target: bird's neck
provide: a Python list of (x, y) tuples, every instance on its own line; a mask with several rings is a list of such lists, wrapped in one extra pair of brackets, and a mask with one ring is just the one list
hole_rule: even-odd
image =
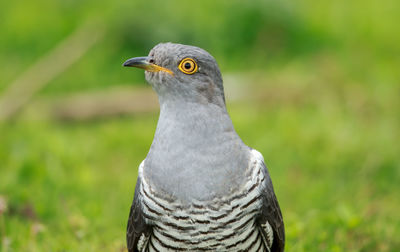
[(171, 193), (177, 197), (183, 199), (193, 198), (200, 199), (211, 198), (228, 193), (232, 186), (236, 188), (243, 181), (245, 167), (247, 167), (249, 149), (241, 140), (235, 131), (230, 118), (225, 108), (212, 104), (203, 104), (174, 101), (170, 102), (160, 101), (160, 115), (153, 142), (145, 162), (145, 176), (152, 185), (160, 185), (159, 189)]
[(155, 136), (155, 139), (167, 141), (178, 142), (182, 145), (196, 145), (197, 149), (203, 144), (209, 145), (212, 139), (216, 139), (223, 140), (225, 137), (230, 139), (235, 138), (240, 140), (234, 129), (233, 125), (228, 113), (227, 113), (225, 105), (221, 106), (211, 103), (200, 103), (175, 100), (173, 101), (160, 101), (160, 115)]

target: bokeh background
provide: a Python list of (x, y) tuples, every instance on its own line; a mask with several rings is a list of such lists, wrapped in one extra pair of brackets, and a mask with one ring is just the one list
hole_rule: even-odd
[(213, 54), (219, 63), (224, 77), (228, 109), (237, 131), (246, 144), (262, 152), (270, 171), (286, 223), (287, 251), (400, 251), (400, 37), (399, 26), (400, 0), (275, 1), (134, 1), (21, 0), (0, 2), (0, 251), (125, 251), (125, 228), (136, 180), (138, 166), (145, 157), (151, 143), (158, 116), (157, 98), (145, 82), (143, 71), (121, 67), (126, 58), (146, 55), (156, 43), (169, 41), (200, 46)]

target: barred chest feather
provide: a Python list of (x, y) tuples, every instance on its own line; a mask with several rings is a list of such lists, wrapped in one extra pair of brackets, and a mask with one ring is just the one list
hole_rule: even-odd
[[(149, 236), (141, 235), (138, 245), (139, 251), (254, 251), (268, 251), (273, 239), (273, 231), (268, 223), (257, 225), (256, 220), (261, 204), (260, 187), (265, 178), (259, 162), (264, 162), (255, 155), (248, 169), (249, 180), (243, 187), (234, 194), (209, 201), (195, 201), (185, 207), (176, 200), (171, 200), (156, 194), (143, 178), (140, 190), (140, 194), (143, 205), (143, 213), (149, 224), (153, 226), (153, 231)], [(142, 172), (143, 164), (139, 167), (139, 177)], [(263, 235), (261, 228), (265, 230), (267, 235)]]

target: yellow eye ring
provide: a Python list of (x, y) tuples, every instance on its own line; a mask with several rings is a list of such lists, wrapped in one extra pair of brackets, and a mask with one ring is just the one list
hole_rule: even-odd
[(190, 58), (184, 58), (179, 64), (178, 69), (179, 67), (179, 70), (186, 74), (193, 74), (197, 72), (198, 68), (198, 66), (194, 59)]

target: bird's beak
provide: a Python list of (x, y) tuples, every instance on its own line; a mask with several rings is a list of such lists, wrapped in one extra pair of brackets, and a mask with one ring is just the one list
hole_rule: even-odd
[(149, 62), (149, 57), (137, 57), (129, 59), (123, 63), (123, 66), (128, 67), (135, 67), (144, 69), (147, 71), (152, 72), (156, 72), (163, 71), (171, 75), (173, 75), (173, 73), (171, 70)]

